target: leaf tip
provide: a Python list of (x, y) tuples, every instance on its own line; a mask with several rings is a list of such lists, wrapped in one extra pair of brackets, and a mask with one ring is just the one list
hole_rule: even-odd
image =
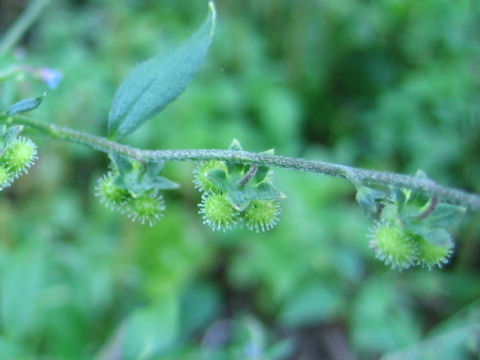
[(215, 28), (216, 18), (217, 14), (215, 4), (213, 0), (210, 0), (208, 4), (209, 9), (211, 16), (212, 22), (210, 32), (210, 36), (212, 37), (214, 33)]

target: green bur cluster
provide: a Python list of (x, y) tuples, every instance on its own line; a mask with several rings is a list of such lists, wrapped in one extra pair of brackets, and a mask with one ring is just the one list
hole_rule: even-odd
[[(276, 189), (272, 182), (272, 174), (268, 167), (212, 160), (200, 164), (194, 171), (194, 185), (202, 194), (202, 199), (199, 205), (204, 222), (212, 229), (224, 231), (233, 229), (243, 222), (249, 230), (257, 232), (267, 231), (275, 227), (278, 222), (281, 209), (279, 201), (286, 196)], [(242, 147), (238, 141), (234, 140), (229, 149), (241, 151)]]
[(446, 228), (455, 224), (467, 210), (463, 207), (446, 203), (440, 203), (437, 198), (414, 192), (410, 190), (398, 189), (390, 189), (388, 196), (382, 191), (362, 187), (357, 194), (357, 199), (364, 209), (378, 217), (370, 233), (370, 247), (375, 250), (376, 257), (383, 261), (393, 269), (402, 270), (415, 266), (420, 266), (428, 269), (439, 268), (448, 263), (453, 252), (454, 244), (453, 240)]
[(111, 155), (112, 160), (111, 171), (101, 177), (98, 181), (95, 192), (105, 206), (115, 211), (125, 214), (133, 221), (137, 221), (143, 224), (155, 225), (163, 216), (163, 213), (166, 207), (161, 190), (177, 188), (178, 184), (158, 175), (163, 167), (163, 162), (147, 162), (143, 163), (135, 160), (128, 159), (118, 155)]
[(18, 126), (8, 128), (4, 125), (0, 130), (0, 191), (12, 184), (15, 179), (28, 172), (28, 170), (33, 164), (37, 158), (37, 147), (35, 143), (28, 138), (17, 135), (21, 132), (22, 128)]

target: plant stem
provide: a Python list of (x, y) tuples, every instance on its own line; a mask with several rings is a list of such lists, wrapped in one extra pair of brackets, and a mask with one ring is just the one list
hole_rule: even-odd
[(33, 22), (37, 19), (44, 7), (48, 4), (49, 0), (32, 0), (27, 8), (20, 16), (17, 20), (10, 28), (0, 41), (0, 56), (4, 54), (10, 50), (19, 40), (25, 32), (29, 29)]
[(389, 186), (393, 186), (420, 191), (449, 203), (461, 205), (475, 211), (480, 211), (480, 196), (440, 185), (427, 178), (410, 176), (386, 172), (374, 171), (326, 162), (281, 156), (264, 153), (255, 153), (243, 151), (207, 149), (185, 150), (143, 150), (125, 145), (97, 136), (63, 127), (34, 120), (25, 117), (17, 116), (8, 120), (9, 123), (28, 126), (57, 139), (64, 140), (88, 146), (94, 149), (108, 153), (116, 153), (142, 161), (148, 160), (159, 161), (199, 161), (218, 160), (272, 167), (287, 168), (345, 178), (356, 184)]
[(251, 180), (251, 178), (255, 176), (258, 170), (259, 166), (255, 164), (253, 165), (252, 165), (245, 176), (241, 179), (240, 183), (240, 187), (244, 188), (243, 187)]

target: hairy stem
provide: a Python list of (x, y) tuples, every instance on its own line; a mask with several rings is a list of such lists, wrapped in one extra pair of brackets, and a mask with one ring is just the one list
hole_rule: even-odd
[(48, 4), (49, 0), (32, 0), (26, 10), (20, 16), (14, 24), (10, 28), (7, 32), (0, 40), (0, 56), (7, 52), (18, 42), (25, 32), (29, 29), (33, 22), (37, 19), (44, 7)]
[(255, 165), (252, 165), (246, 175), (241, 179), (240, 183), (240, 187), (244, 187), (251, 179), (253, 177), (254, 177), (258, 170), (258, 165), (254, 164)]
[(34, 120), (24, 117), (17, 116), (8, 120), (11, 123), (28, 126), (57, 139), (64, 140), (88, 146), (94, 149), (108, 153), (116, 153), (139, 160), (174, 161), (198, 161), (221, 160), (240, 163), (283, 168), (287, 168), (345, 178), (356, 184), (394, 186), (423, 192), (447, 202), (464, 206), (475, 211), (480, 211), (480, 196), (440, 185), (429, 179), (386, 172), (374, 171), (326, 162), (281, 156), (264, 153), (255, 153), (243, 151), (207, 149), (187, 150), (143, 150), (125, 145), (86, 133)]

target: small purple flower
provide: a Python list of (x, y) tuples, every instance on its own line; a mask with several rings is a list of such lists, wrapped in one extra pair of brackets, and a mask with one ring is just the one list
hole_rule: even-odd
[(61, 72), (57, 70), (48, 68), (39, 68), (38, 72), (43, 81), (47, 84), (48, 87), (52, 89), (56, 89), (60, 83), (62, 79), (63, 76)]

